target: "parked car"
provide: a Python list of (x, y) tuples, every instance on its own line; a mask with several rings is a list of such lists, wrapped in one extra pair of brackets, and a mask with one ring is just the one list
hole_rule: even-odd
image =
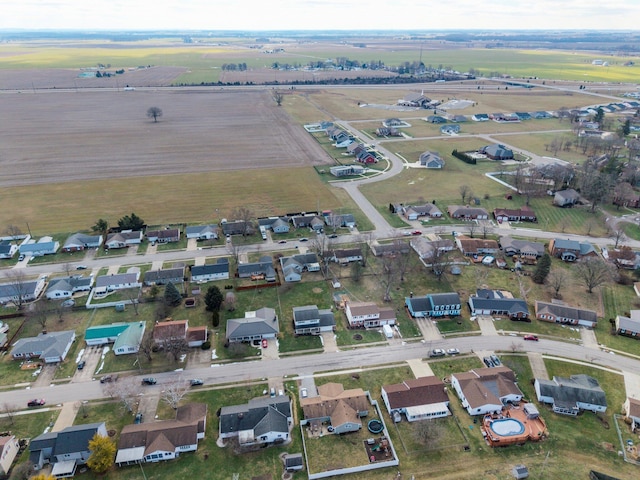
[(276, 392), (275, 388), (271, 387), (270, 390), (270, 397), (274, 397), (276, 396)]
[(411, 236), (412, 232), (411, 234), (411, 231), (404, 231), (403, 230), (402, 235), (407, 236)]
[(83, 360), (78, 363), (77, 368), (79, 370), (83, 370), (84, 366), (85, 368), (86, 362)]
[(525, 335), (523, 338), (528, 341), (539, 341), (539, 338), (535, 335)]
[(190, 385), (193, 386), (199, 386), (204, 384), (204, 381), (201, 379), (194, 379), (190, 380)]
[(135, 417), (134, 424), (139, 424), (143, 423), (143, 414), (141, 413), (137, 413)]
[(300, 392), (301, 396), (301, 398), (307, 398), (308, 396), (308, 392), (306, 388), (301, 388)]
[(302, 238), (298, 241), (303, 242), (308, 242), (308, 238)]
[(456, 355), (460, 353), (459, 349), (455, 348), (450, 348), (445, 352), (449, 355)]
[(263, 349), (268, 347), (268, 341), (266, 339), (262, 339), (261, 344), (261, 345)]
[(491, 355), (490, 359), (491, 358), (495, 366), (500, 366), (501, 364), (501, 362), (499, 358), (495, 355)]
[(142, 384), (145, 385), (155, 385), (157, 382), (155, 378), (151, 377), (147, 377), (142, 379)]
[(28, 407), (36, 407), (45, 405), (45, 399), (35, 399), (28, 401)]
[(25, 255), (24, 254), (20, 254), (18, 258), (18, 261), (23, 261), (25, 259)]
[(76, 268), (76, 270), (86, 270), (88, 267), (85, 265), (77, 265)]
[(102, 377), (101, 376), (100, 383), (107, 383), (112, 381), (113, 379), (112, 375), (106, 375)]
[(430, 354), (430, 357), (441, 357), (446, 355), (445, 351), (442, 349), (433, 349)]
[(332, 234), (327, 237), (333, 239), (338, 237), (338, 235), (336, 234)]
[(419, 230), (415, 230), (410, 233), (413, 235), (420, 235), (423, 233)]
[(486, 366), (490, 368), (495, 366), (493, 362), (490, 357), (484, 357), (483, 360)]

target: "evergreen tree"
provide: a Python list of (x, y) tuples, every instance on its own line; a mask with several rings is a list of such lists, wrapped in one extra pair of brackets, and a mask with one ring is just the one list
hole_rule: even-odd
[(215, 312), (219, 311), (224, 299), (222, 294), (219, 288), (215, 285), (208, 288), (205, 297), (206, 310), (211, 312)]
[(172, 282), (169, 282), (166, 286), (164, 295), (165, 303), (170, 306), (174, 307), (180, 305), (182, 301), (182, 297), (180, 293)]
[(550, 271), (551, 265), (551, 258), (549, 254), (545, 253), (538, 262), (535, 272), (533, 274), (532, 278), (535, 283), (542, 284), (544, 283), (546, 278)]
[(105, 436), (100, 435), (96, 433), (93, 438), (89, 442), (89, 450), (91, 453), (87, 461), (87, 465), (94, 473), (101, 474), (106, 473), (113, 465), (116, 452), (116, 447), (115, 443)]

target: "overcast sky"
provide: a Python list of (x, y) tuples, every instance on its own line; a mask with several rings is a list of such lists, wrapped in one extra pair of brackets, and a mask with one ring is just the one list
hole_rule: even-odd
[(0, 0), (0, 29), (158, 30), (361, 30), (372, 29), (403, 30), (478, 29), (482, 30), (557, 29), (638, 30), (640, 15), (640, 0)]

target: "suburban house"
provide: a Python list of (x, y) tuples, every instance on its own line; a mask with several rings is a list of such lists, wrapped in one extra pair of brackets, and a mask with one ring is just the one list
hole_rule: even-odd
[(85, 341), (88, 346), (101, 346), (109, 344), (113, 344), (112, 349), (115, 355), (132, 354), (138, 352), (146, 327), (144, 320), (139, 322), (117, 323), (88, 327), (85, 331)]
[(528, 307), (525, 300), (513, 297), (510, 292), (496, 290), (478, 289), (475, 295), (471, 295), (468, 301), (472, 315), (488, 315), (505, 316), (513, 320), (524, 320), (528, 321), (529, 315)]
[(236, 437), (240, 446), (247, 446), (281, 444), (290, 440), (290, 435), (293, 425), (293, 418), (290, 398), (286, 394), (273, 397), (263, 397), (253, 398), (246, 404), (221, 407), (219, 418), (219, 439), (226, 440)]
[(488, 121), (489, 121), (489, 115), (484, 113), (479, 113), (481, 114), (475, 114), (471, 117), (473, 121), (481, 122)]
[(60, 246), (59, 241), (55, 241), (50, 237), (43, 237), (36, 242), (32, 240), (27, 240), (19, 246), (19, 253), (22, 255), (35, 257), (54, 254), (59, 250)]
[(514, 160), (514, 155), (512, 150), (500, 144), (493, 144), (480, 148), (478, 152), (493, 160)]
[(147, 231), (146, 234), (147, 240), (152, 243), (170, 243), (179, 242), (181, 234), (179, 228), (164, 228), (166, 229)]
[(303, 272), (315, 272), (320, 271), (320, 265), (316, 253), (307, 253), (303, 254), (299, 254), (287, 257), (281, 257), (279, 259), (284, 279), (287, 282), (295, 282), (301, 280)]
[(174, 459), (186, 452), (197, 451), (199, 441), (205, 437), (207, 414), (207, 403), (190, 403), (176, 408), (176, 420), (167, 420), (125, 425), (122, 430), (118, 442), (115, 463), (119, 466), (148, 462), (152, 463)]
[(324, 211), (323, 214), (324, 220), (326, 225), (333, 228), (345, 227), (350, 228), (355, 228), (356, 224), (354, 216), (351, 214), (341, 214), (333, 213), (330, 211)]
[(392, 256), (404, 254), (408, 254), (411, 250), (411, 246), (409, 242), (400, 240), (396, 240), (390, 243), (379, 243), (376, 241), (372, 241), (369, 246), (374, 256), (378, 257), (381, 256)]
[(561, 207), (570, 207), (578, 203), (580, 198), (580, 194), (576, 190), (572, 189), (568, 189), (555, 192), (553, 200), (553, 205)]
[(12, 283), (8, 283), (0, 284), (0, 305), (12, 302), (15, 304), (32, 301), (38, 298), (45, 286), (45, 281), (42, 277), (37, 280)]
[(570, 306), (562, 302), (549, 302), (535, 301), (535, 313), (538, 320), (555, 323), (577, 325), (583, 326), (591, 328), (595, 328), (597, 324), (597, 313), (592, 310), (578, 308)]
[(251, 222), (240, 220), (234, 221), (225, 221), (221, 223), (222, 232), (225, 236), (238, 235), (249, 235), (253, 234), (255, 230)]
[(11, 259), (18, 250), (18, 246), (14, 243), (8, 240), (0, 240), (0, 259)]
[(29, 445), (29, 460), (35, 470), (41, 470), (45, 464), (53, 465), (51, 475), (56, 478), (73, 477), (78, 466), (85, 465), (91, 453), (89, 449), (89, 442), (96, 434), (108, 438), (108, 433), (104, 422), (66, 427), (58, 432), (47, 432), (32, 439)]
[(406, 127), (411, 125), (406, 122), (398, 118), (389, 118), (384, 120), (383, 119), (382, 125), (386, 127)]
[(8, 478), (8, 475), (12, 465), (20, 449), (20, 444), (18, 439), (12, 434), (0, 436), (0, 474)]
[(229, 277), (229, 260), (226, 258), (219, 258), (215, 264), (195, 265), (191, 267), (191, 282), (204, 282), (228, 279)]
[(455, 373), (451, 375), (451, 384), (470, 416), (501, 412), (504, 405), (520, 402), (524, 395), (517, 385), (515, 373), (507, 367), (499, 366), (499, 367), (475, 369), (464, 373)]
[(279, 325), (278, 318), (273, 308), (264, 307), (256, 311), (247, 311), (244, 318), (232, 319), (227, 320), (226, 327), (226, 340), (231, 343), (244, 342), (250, 342), (254, 340), (259, 340), (267, 338), (276, 338), (279, 332)]
[(489, 213), (484, 209), (479, 207), (475, 207), (456, 205), (450, 205), (447, 209), (449, 216), (452, 218), (464, 220), (485, 220), (489, 219)]
[(438, 115), (431, 115), (426, 118), (427, 122), (435, 124), (443, 124), (447, 123), (447, 119), (445, 117)]
[(64, 252), (71, 252), (80, 251), (91, 248), (98, 248), (101, 246), (103, 239), (102, 235), (89, 235), (81, 233), (76, 233), (69, 236), (63, 245), (62, 250)]
[[(461, 129), (460, 125), (454, 124), (453, 125), (449, 124), (445, 124), (440, 127), (440, 131), (442, 134), (449, 135), (456, 135), (460, 133)], [(466, 118), (462, 120), (457, 119), (461, 116), (455, 116), (455, 118), (451, 118), (450, 121), (455, 122), (461, 122), (466, 121)]]
[(165, 285), (169, 283), (176, 285), (183, 283), (185, 271), (184, 267), (180, 267), (176, 268), (173, 268), (149, 271), (144, 274), (144, 286), (161, 285)]
[(191, 226), (186, 227), (185, 232), (186, 238), (190, 239), (194, 238), (199, 241), (204, 240), (214, 240), (219, 238), (219, 229), (218, 225), (210, 224), (211, 225)]
[(615, 329), (617, 334), (626, 336), (637, 339), (640, 338), (640, 310), (630, 310), (630, 317), (623, 316), (618, 314), (615, 319)]
[(362, 254), (362, 250), (359, 246), (354, 248), (346, 249), (336, 249), (327, 254), (325, 258), (326, 261), (331, 261), (339, 264), (344, 265), (354, 262), (362, 261), (363, 257)]
[(328, 383), (318, 386), (318, 396), (304, 398), (299, 401), (303, 411), (304, 421), (300, 421), (301, 425), (310, 425), (311, 430), (320, 430), (323, 423), (329, 423), (328, 432), (335, 434), (341, 434), (358, 431), (362, 428), (362, 417), (366, 417), (369, 413), (370, 403), (368, 399), (368, 393), (359, 388), (345, 390), (342, 384), (336, 383)]
[(381, 137), (399, 137), (403, 136), (401, 131), (398, 128), (394, 127), (389, 127), (381, 126), (383, 127), (378, 127), (375, 132), (376, 136)]
[(484, 255), (492, 255), (499, 251), (500, 247), (497, 241), (491, 239), (471, 238), (464, 235), (457, 235), (455, 238), (455, 242), (458, 248), (465, 256)]
[(206, 326), (199, 326), (195, 327), (188, 327), (186, 334), (186, 340), (189, 347), (193, 348), (197, 348), (201, 347), (204, 343), (208, 341), (208, 330)]
[(414, 318), (456, 316), (461, 315), (461, 301), (459, 295), (455, 291), (450, 293), (440, 293), (428, 294), (422, 297), (405, 297), (405, 304), (410, 314)]
[(143, 232), (141, 231), (124, 230), (124, 231), (112, 233), (108, 234), (104, 244), (106, 249), (113, 249), (126, 248), (133, 245), (137, 245), (141, 244), (143, 237)]
[(139, 272), (107, 275), (102, 275), (97, 277), (94, 291), (97, 293), (106, 293), (121, 289), (138, 288), (142, 285), (139, 281)]
[(22, 360), (37, 359), (42, 360), (46, 363), (56, 363), (64, 360), (76, 337), (76, 333), (72, 330), (67, 330), (60, 332), (53, 332), (41, 333), (36, 337), (25, 337), (18, 340), (12, 347), (11, 354), (14, 360)]
[(427, 203), (423, 205), (409, 205), (401, 207), (400, 212), (409, 220), (417, 220), (421, 217), (436, 218), (442, 218), (442, 213), (436, 205), (432, 203)]
[(436, 252), (442, 253), (451, 251), (455, 249), (455, 244), (451, 239), (429, 240), (428, 238), (420, 236), (421, 237), (415, 237), (410, 240), (410, 245), (424, 263), (430, 262)]
[(640, 427), (640, 400), (631, 397), (627, 397), (623, 406), (625, 418), (631, 420), (631, 430), (635, 433)]
[(325, 225), (324, 218), (316, 214), (304, 214), (302, 215), (297, 215), (292, 217), (291, 220), (295, 228), (309, 228), (317, 232), (323, 230)]
[(70, 298), (77, 292), (87, 292), (91, 290), (93, 281), (93, 277), (91, 276), (86, 277), (79, 275), (74, 275), (69, 277), (50, 279), (45, 295), (50, 300)]
[(334, 166), (329, 169), (331, 174), (336, 177), (351, 176), (361, 175), (365, 173), (365, 167), (361, 165), (342, 165), (338, 166)]
[(509, 257), (515, 255), (522, 256), (528, 258), (535, 259), (544, 255), (545, 250), (544, 244), (527, 240), (521, 240), (515, 239), (509, 236), (502, 236), (499, 241), (500, 246), (505, 255)]
[(498, 208), (494, 209), (493, 214), (494, 218), (500, 223), (507, 221), (512, 222), (518, 222), (522, 221), (533, 222), (537, 222), (537, 217), (535, 213), (531, 208), (527, 206), (523, 206), (522, 208), (516, 209)]
[(451, 414), (449, 407), (449, 398), (443, 381), (434, 375), (415, 379), (408, 379), (399, 384), (383, 385), (381, 389), (381, 396), (389, 414), (395, 422), (400, 422), (402, 413), (409, 422), (445, 417)]
[(395, 325), (396, 321), (395, 309), (388, 307), (379, 307), (373, 302), (347, 302), (345, 312), (349, 323), (349, 327), (354, 328), (358, 327), (371, 328), (380, 327), (386, 325)]
[(330, 309), (320, 309), (315, 305), (306, 305), (308, 306), (293, 307), (293, 316), (294, 330), (296, 335), (316, 335), (325, 332), (331, 332), (335, 330), (336, 323), (333, 311)]
[(288, 218), (276, 217), (269, 217), (267, 218), (258, 219), (258, 223), (260, 227), (264, 227), (276, 233), (288, 233), (290, 230), (290, 224)]
[(584, 374), (577, 374), (568, 378), (555, 376), (550, 380), (536, 378), (534, 382), (534, 387), (538, 401), (542, 403), (551, 404), (554, 412), (556, 413), (575, 416), (582, 410), (588, 410), (594, 412), (605, 412), (607, 408), (607, 401), (603, 390), (596, 379)]
[(241, 278), (262, 277), (269, 282), (276, 282), (276, 273), (273, 264), (273, 257), (266, 255), (261, 257), (257, 262), (249, 263), (240, 263), (237, 267), (238, 277)]
[(164, 342), (175, 340), (186, 340), (188, 328), (188, 320), (170, 320), (168, 321), (156, 322), (154, 326), (152, 337), (154, 341), (157, 345), (162, 346)]
[(420, 166), (431, 169), (439, 169), (443, 168), (445, 163), (444, 161), (437, 152), (425, 151), (420, 155), (419, 160)]
[(562, 239), (557, 238), (549, 240), (549, 253), (553, 256), (567, 262), (572, 262), (587, 256), (598, 256), (594, 246), (587, 242), (580, 242), (576, 240)]

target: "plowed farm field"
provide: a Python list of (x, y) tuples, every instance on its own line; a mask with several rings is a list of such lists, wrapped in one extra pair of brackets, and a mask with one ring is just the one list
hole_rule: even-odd
[[(209, 89), (178, 89), (119, 91), (72, 90), (62, 91), (26, 91), (0, 94), (0, 110), (4, 113), (0, 134), (0, 186), (5, 187), (50, 183), (75, 182), (85, 180), (223, 171), (318, 165), (331, 162), (330, 158), (301, 126), (293, 122), (283, 107), (276, 105), (269, 90), (259, 89), (226, 90), (218, 87)], [(156, 123), (145, 114), (150, 107), (159, 107), (163, 113)]]

